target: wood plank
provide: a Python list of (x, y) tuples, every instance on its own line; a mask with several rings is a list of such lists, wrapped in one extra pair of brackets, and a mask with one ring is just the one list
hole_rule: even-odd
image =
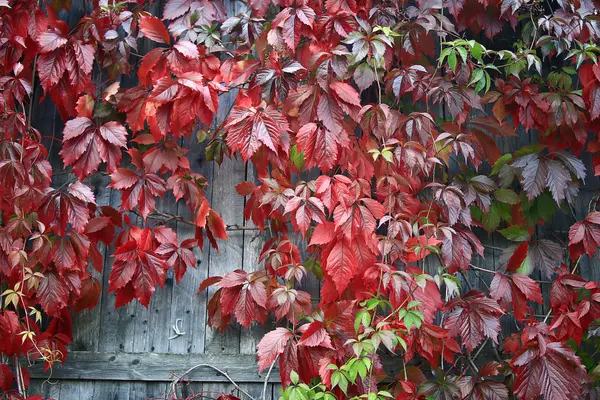
[[(172, 382), (173, 375), (180, 376), (193, 367), (203, 364), (214, 366), (227, 373), (232, 380), (239, 384), (244, 383), (264, 383), (266, 373), (259, 374), (255, 355), (201, 354), (134, 353), (118, 352), (114, 353), (70, 352), (64, 366), (55, 366), (51, 376), (52, 380), (139, 381), (152, 382)], [(185, 380), (190, 382), (225, 383), (230, 381), (222, 374), (209, 367), (199, 367), (187, 375)], [(402, 367), (396, 358), (383, 355), (382, 360), (384, 369), (389, 376), (397, 375)], [(36, 363), (30, 369), (32, 379), (43, 379), (48, 378), (48, 374), (43, 371), (42, 363)], [(269, 382), (275, 384), (280, 382), (278, 364), (275, 364)]]
[[(196, 382), (183, 382), (178, 385), (176, 394), (177, 398), (188, 399), (188, 398), (192, 399), (196, 398), (200, 399), (203, 397), (199, 397), (203, 394), (204, 388), (204, 384)], [(169, 396), (173, 393), (170, 390), (170, 383), (167, 393)]]
[(98, 400), (102, 399), (111, 400), (127, 400), (131, 398), (136, 399), (131, 397), (130, 396), (130, 382), (126, 382), (98, 381), (94, 381), (94, 394), (93, 398)]
[[(73, 343), (70, 349), (80, 351), (98, 351), (100, 339), (100, 335), (102, 315), (102, 298), (100, 298), (99, 303), (94, 309), (74, 314), (73, 319)], [(109, 176), (97, 176), (90, 177), (89, 183), (93, 191), (98, 206), (106, 206), (110, 205), (111, 191), (107, 186), (110, 182)], [(92, 272), (92, 276), (97, 279), (102, 283), (103, 279), (102, 273), (97, 272), (95, 268), (90, 264), (87, 269)], [(100, 254), (107, 255), (107, 246), (101, 243), (97, 246)], [(104, 263), (103, 268), (109, 267), (109, 263)]]
[(90, 381), (76, 381), (71, 380), (67, 381), (62, 381), (61, 384), (60, 399), (91, 399), (95, 397), (94, 390), (94, 382)]
[[(267, 237), (268, 233), (262, 233), (259, 231), (243, 231), (243, 269), (251, 273), (262, 267), (258, 263), (259, 257)], [(256, 347), (264, 335), (273, 329), (275, 323), (273, 315), (269, 315), (265, 324), (252, 323), (248, 329), (242, 329), (240, 336), (240, 354), (256, 354)], [(255, 168), (248, 163), (246, 180), (260, 184)], [(255, 226), (251, 221), (245, 221), (244, 226)]]
[[(102, 287), (101, 310), (101, 319), (100, 334), (98, 348), (99, 351), (132, 351), (134, 338), (133, 329), (133, 319), (135, 318), (136, 304), (132, 303), (115, 310), (116, 295), (108, 292), (108, 280), (112, 266), (112, 259), (110, 256), (114, 251), (114, 245), (111, 245), (104, 254), (104, 266)], [(110, 205), (118, 210), (120, 206), (120, 192), (115, 190), (111, 192)]]
[[(169, 341), (169, 352), (177, 354), (194, 353), (204, 353), (206, 315), (207, 299), (206, 293), (197, 296), (199, 285), (208, 275), (210, 245), (206, 239), (202, 249), (193, 248), (197, 262), (195, 267), (188, 270), (179, 284), (174, 285), (171, 303), (171, 315), (170, 326), (176, 324), (177, 319), (181, 319), (180, 328), (185, 334)], [(205, 145), (196, 143), (196, 138), (192, 134), (192, 138), (185, 147), (191, 150), (187, 154), (192, 170), (201, 174), (208, 179), (212, 179), (213, 163), (205, 161)], [(180, 241), (195, 237), (195, 227), (179, 222), (176, 229)], [(177, 204), (177, 214), (186, 219), (191, 220), (191, 213), (185, 202), (181, 201)], [(212, 194), (212, 186), (209, 180), (209, 186), (205, 195), (210, 199)], [(175, 334), (172, 329), (170, 335)]]
[(60, 395), (61, 387), (61, 382), (53, 381), (51, 382), (44, 378), (45, 379), (31, 379), (30, 385), (27, 391), (28, 396), (38, 395), (42, 395), (45, 399), (48, 398), (59, 399)]
[[(225, 158), (221, 166), (214, 164), (212, 184), (211, 207), (220, 214), (226, 224), (243, 226), (243, 215), (244, 199), (236, 193), (235, 186), (246, 179), (246, 166), (240, 158)], [(228, 231), (230, 239), (226, 241), (219, 241), (219, 251), (210, 248), (208, 271), (208, 276), (224, 275), (234, 270), (243, 268), (243, 231)], [(232, 323), (224, 332), (216, 332), (207, 325), (205, 331), (205, 352), (228, 354), (237, 354), (240, 350), (240, 326)], [(227, 118), (237, 95), (237, 90), (233, 90), (220, 96), (220, 102), (216, 121), (219, 126)], [(225, 4), (229, 15), (234, 15), (246, 8), (234, 0)], [(207, 299), (211, 298), (216, 290), (213, 286), (207, 290)]]
[[(190, 368), (199, 364), (207, 364), (212, 365), (226, 372), (235, 382), (264, 382), (264, 374), (258, 374), (255, 355), (196, 354), (121, 353), (70, 352), (64, 366), (55, 366), (50, 377), (54, 380), (75, 379), (90, 380), (137, 381), (149, 381), (166, 382), (171, 381), (173, 374), (182, 374)], [(199, 368), (188, 375), (186, 380), (194, 382), (228, 382), (227, 378), (212, 369), (206, 368)], [(30, 368), (32, 379), (47, 378), (48, 374), (43, 372), (43, 364), (37, 363)], [(275, 366), (272, 373), (270, 381), (277, 382), (279, 378), (279, 372)]]
[(156, 400), (167, 399), (167, 384), (163, 382), (152, 382), (140, 383), (136, 382), (131, 384), (130, 395), (130, 399), (137, 399)]

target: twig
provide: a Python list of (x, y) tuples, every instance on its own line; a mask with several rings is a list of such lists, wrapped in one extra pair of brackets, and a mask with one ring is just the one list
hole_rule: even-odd
[(276, 358), (272, 363), (268, 371), (264, 381), (262, 396), (262, 400), (267, 400), (266, 393), (267, 393), (268, 383), (270, 376), (271, 373), (274, 366), (277, 361), (278, 357), (276, 357)]
[[(498, 271), (490, 270), (475, 266), (476, 265), (470, 264), (470, 267), (475, 270), (478, 271), (484, 272), (490, 274), (495, 274), (500, 271)], [(538, 280), (533, 280), (537, 283), (544, 284), (550, 284), (554, 283), (552, 281)]]
[(467, 355), (465, 356), (470, 366), (474, 371), (477, 375), (479, 372), (479, 371), (477, 367), (474, 363), (470, 356)]
[(20, 361), (19, 357), (15, 355), (14, 358), (14, 364), (16, 372), (16, 378), (18, 391), (19, 395), (24, 397), (26, 395), (26, 391), (20, 363)]
[(244, 394), (248, 399), (253, 400), (257, 400), (243, 389), (224, 371), (212, 365), (208, 364), (199, 364), (192, 367), (185, 372), (182, 376), (178, 377), (172, 381), (170, 386), (171, 392), (176, 394), (177, 384), (186, 376), (196, 369), (206, 367), (204, 368), (209, 368), (221, 374), (228, 379), (231, 384), (240, 392)]
[(491, 245), (485, 244), (483, 244), (483, 247), (486, 248), (493, 250), (499, 251), (503, 251), (507, 249)]
[(28, 124), (27, 126), (27, 130), (28, 132), (31, 127), (32, 123), (32, 118), (33, 106), (35, 91), (35, 85), (36, 67), (38, 55), (36, 55), (33, 61), (31, 85), (31, 92), (29, 108), (27, 119)]
[[(167, 222), (172, 220), (180, 222), (194, 226), (197, 226), (195, 222), (186, 219), (180, 216), (170, 214), (155, 210), (146, 217), (148, 218), (155, 219)], [(236, 224), (230, 225), (226, 224), (226, 231), (259, 231), (260, 229), (256, 227), (244, 226), (240, 226)], [(132, 212), (137, 215), (140, 216), (139, 212), (133, 211)]]

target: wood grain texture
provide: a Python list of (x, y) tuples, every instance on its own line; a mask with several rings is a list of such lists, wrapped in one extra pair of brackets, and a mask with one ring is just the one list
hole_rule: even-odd
[[(246, 180), (246, 170), (245, 163), (239, 158), (225, 159), (220, 166), (215, 164), (213, 168), (211, 207), (220, 214), (225, 223), (230, 225), (234, 224), (243, 225), (243, 215), (244, 201), (243, 197), (238, 195), (235, 189), (235, 185)], [(209, 252), (209, 276), (217, 275), (222, 276), (234, 270), (243, 268), (244, 242), (244, 235), (243, 231), (228, 232), (230, 239), (224, 242), (220, 241), (218, 251), (211, 248)], [(216, 332), (206, 325), (205, 332), (205, 352), (228, 354), (238, 354), (240, 350), (240, 326), (233, 324), (222, 333)], [(225, 120), (234, 104), (237, 90), (233, 90), (220, 96), (219, 102), (219, 108), (216, 120), (218, 126)], [(230, 1), (225, 3), (229, 15), (234, 15), (242, 10), (242, 5), (235, 1)], [(207, 292), (207, 299), (213, 296), (216, 288), (210, 288)]]
[[(227, 373), (235, 382), (264, 382), (264, 374), (258, 374), (255, 355), (197, 354), (139, 353), (115, 353), (71, 352), (64, 366), (54, 366), (50, 380), (66, 380), (131, 381), (168, 382), (172, 380), (174, 373), (179, 376), (189, 369), (199, 364), (207, 364), (212, 365)], [(187, 376), (187, 380), (194, 382), (228, 382), (226, 377), (212, 369), (203, 367), (195, 370)], [(36, 364), (30, 368), (32, 379), (43, 379), (48, 378), (48, 373), (43, 373), (43, 364)], [(278, 370), (274, 368), (270, 381), (277, 382), (279, 378)]]
[[(202, 249), (197, 248), (193, 249), (197, 261), (196, 268), (188, 269), (180, 283), (173, 286), (173, 293), (170, 305), (170, 327), (177, 323), (177, 319), (181, 319), (180, 325), (181, 331), (186, 334), (170, 340), (168, 353), (182, 354), (189, 353), (204, 353), (205, 338), (204, 334), (205, 330), (207, 297), (206, 292), (198, 296), (197, 292), (201, 283), (208, 275), (209, 263), (209, 244), (206, 240)], [(205, 161), (205, 145), (196, 143), (196, 138), (191, 138), (184, 146), (190, 150), (187, 154), (192, 170), (203, 175), (210, 182), (205, 194), (210, 200), (212, 193), (212, 182), (213, 164)], [(195, 227), (179, 222), (176, 231), (180, 241), (195, 237)], [(176, 214), (189, 220), (191, 216), (190, 211), (185, 202), (181, 201), (176, 205)], [(170, 335), (174, 335), (174, 331), (170, 330)]]

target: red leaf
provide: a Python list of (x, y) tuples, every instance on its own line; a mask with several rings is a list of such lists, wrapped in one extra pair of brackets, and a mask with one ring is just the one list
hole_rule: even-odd
[(96, 278), (91, 277), (82, 281), (82, 298), (78, 302), (75, 308), (78, 312), (86, 309), (91, 310), (96, 307), (102, 293), (102, 287), (100, 283)]
[(11, 389), (13, 381), (13, 375), (11, 370), (8, 366), (8, 365), (0, 363), (0, 388), (5, 391), (9, 391)]
[(153, 239), (154, 232), (148, 228), (142, 229), (135, 227), (128, 232), (131, 239), (118, 247), (113, 255), (115, 259), (109, 278), (109, 291), (115, 291), (117, 295), (117, 307), (127, 303), (134, 297), (147, 308), (156, 285), (163, 286), (168, 266), (163, 258), (159, 257), (154, 250), (158, 244)]
[(514, 253), (509, 260), (507, 266), (507, 271), (514, 271), (518, 270), (523, 262), (527, 256), (529, 248), (529, 241), (525, 241), (516, 248)]
[(546, 344), (542, 343), (523, 346), (515, 355), (511, 361), (511, 365), (516, 378), (514, 384), (514, 393), (518, 399), (527, 400), (542, 397), (547, 399), (572, 400), (580, 398), (582, 386), (588, 379), (585, 370), (580, 361), (571, 348), (559, 342), (551, 342)]
[(338, 292), (339, 295), (345, 290), (351, 280), (357, 272), (357, 263), (355, 254), (351, 242), (346, 239), (338, 239), (333, 247), (330, 251), (324, 264), (324, 268), (329, 278), (333, 281)]
[(146, 13), (142, 13), (140, 16), (140, 30), (144, 36), (156, 42), (168, 44), (170, 43), (170, 39), (169, 34), (165, 26), (161, 20), (157, 18)]
[(68, 41), (58, 29), (55, 30), (43, 32), (38, 36), (38, 42), (41, 48), (41, 53), (47, 53), (60, 47), (64, 46)]
[[(137, 207), (144, 218), (151, 212), (155, 210), (155, 205), (156, 197), (162, 197), (166, 191), (165, 187), (166, 183), (160, 176), (150, 173), (146, 173), (143, 168), (140, 175), (128, 169), (120, 168), (111, 174), (111, 183), (107, 186), (122, 191), (121, 210), (133, 210)], [(129, 154), (140, 155), (131, 149)]]
[(259, 150), (263, 145), (275, 153), (282, 149), (287, 154), (289, 147), (289, 139), (288, 135), (289, 127), (286, 119), (277, 109), (270, 105), (265, 107), (261, 106), (258, 108), (252, 107), (246, 108), (238, 106), (233, 109), (229, 116), (225, 125), (227, 145), (234, 151), (240, 151), (243, 159), (247, 160)]
[(70, 185), (67, 189), (68, 192), (76, 198), (86, 203), (96, 204), (93, 192), (90, 188), (79, 181), (76, 181)]
[(219, 214), (215, 211), (211, 209), (207, 217), (207, 229), (211, 229), (210, 230), (214, 236), (220, 239), (225, 240), (229, 239), (226, 230), (226, 226)]
[(298, 148), (304, 152), (307, 167), (319, 166), (325, 172), (329, 171), (337, 162), (338, 156), (339, 135), (323, 127), (320, 127), (313, 123), (309, 123), (302, 126), (299, 130), (296, 137)]
[(214, 277), (209, 277), (204, 280), (200, 285), (198, 292), (198, 294), (199, 294), (205, 290), (210, 286), (217, 284), (222, 280), (222, 277), (218, 276), (212, 276)]
[(280, 327), (268, 333), (262, 338), (257, 347), (258, 364), (259, 368), (259, 373), (270, 366), (275, 361), (277, 357), (283, 353), (288, 342), (293, 336), (292, 332), (285, 328)]
[(48, 272), (41, 281), (37, 291), (37, 296), (41, 306), (46, 313), (52, 316), (58, 315), (63, 308), (67, 306), (67, 302), (69, 295), (69, 290), (64, 281), (64, 280), (52, 272)]
[(335, 228), (334, 224), (328, 221), (324, 221), (323, 223), (316, 225), (313, 231), (309, 245), (309, 246), (316, 245), (321, 245), (330, 243), (334, 239), (335, 235)]
[(325, 329), (323, 323), (319, 321), (315, 321), (307, 325), (308, 327), (304, 332), (299, 340), (299, 344), (309, 347), (313, 347), (320, 346), (328, 348), (333, 349), (330, 336)]
[(90, 119), (83, 117), (79, 117), (66, 122), (63, 134), (63, 147), (60, 153), (64, 161), (65, 165), (72, 165), (76, 175), (81, 179), (98, 169), (101, 161), (107, 162), (107, 169), (110, 173), (117, 168), (122, 156), (120, 148), (126, 146), (126, 136), (127, 132), (123, 126), (115, 122), (110, 122), (97, 128)]
[(543, 299), (540, 287), (538, 285), (535, 281), (528, 276), (521, 274), (512, 274), (511, 278), (516, 287), (523, 293), (527, 299), (541, 304), (543, 303)]
[(497, 344), (497, 338), (500, 331), (500, 327), (499, 316), (504, 313), (496, 301), (485, 297), (482, 292), (470, 291), (461, 298), (455, 299), (446, 304), (445, 310), (453, 310), (447, 317), (444, 326), (449, 329), (450, 335), (455, 337), (461, 336), (463, 344), (470, 353), (487, 337)]

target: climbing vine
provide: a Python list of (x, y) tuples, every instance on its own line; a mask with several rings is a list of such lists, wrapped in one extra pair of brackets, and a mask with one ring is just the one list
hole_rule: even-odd
[[(599, 193), (581, 194), (580, 187), (600, 174), (600, 129), (599, 2), (590, 0), (379, 0), (242, 0), (239, 15), (230, 15), (220, 0), (167, 0), (162, 8), (144, 1), (84, 0), (82, 18), (73, 22), (70, 0), (0, 0), (0, 273), (2, 292), (0, 316), (0, 387), (6, 399), (28, 398), (28, 362), (68, 363), (72, 314), (96, 307), (103, 285), (91, 272), (108, 267), (108, 289), (118, 308), (135, 300), (145, 307), (170, 272), (179, 283), (197, 263), (194, 251), (228, 240), (228, 231), (249, 228), (227, 225), (204, 194), (211, 180), (191, 168), (184, 143), (205, 148), (207, 161), (220, 165), (225, 158), (238, 158), (252, 165), (258, 180), (238, 183), (236, 191), (245, 198), (244, 220), (268, 238), (252, 272), (235, 265), (227, 275), (209, 277), (198, 290), (216, 287), (208, 305), (208, 325), (221, 331), (231, 324), (275, 323), (256, 348), (260, 372), (279, 365), (283, 399), (597, 399), (600, 373), (597, 357), (600, 311), (600, 288), (579, 273), (596, 258), (600, 239)], [(34, 119), (40, 101), (53, 103), (65, 125), (54, 137), (46, 122)], [(120, 209), (97, 204), (91, 181), (100, 178), (120, 197)], [(189, 209), (191, 218), (168, 214), (159, 199), (172, 198)], [(171, 220), (195, 226), (194, 237), (181, 237), (167, 225)], [(310, 274), (321, 281), (320, 296), (311, 296), (302, 286)], [(224, 118), (216, 118), (223, 95), (236, 97)], [(558, 217), (569, 221), (568, 233), (554, 232), (550, 224)], [(498, 264), (491, 262), (485, 248), (501, 253)], [(505, 239), (506, 247), (490, 246), (488, 238)], [(51, 153), (63, 162), (59, 167), (48, 162)], [(387, 364), (403, 367), (391, 374)]]

